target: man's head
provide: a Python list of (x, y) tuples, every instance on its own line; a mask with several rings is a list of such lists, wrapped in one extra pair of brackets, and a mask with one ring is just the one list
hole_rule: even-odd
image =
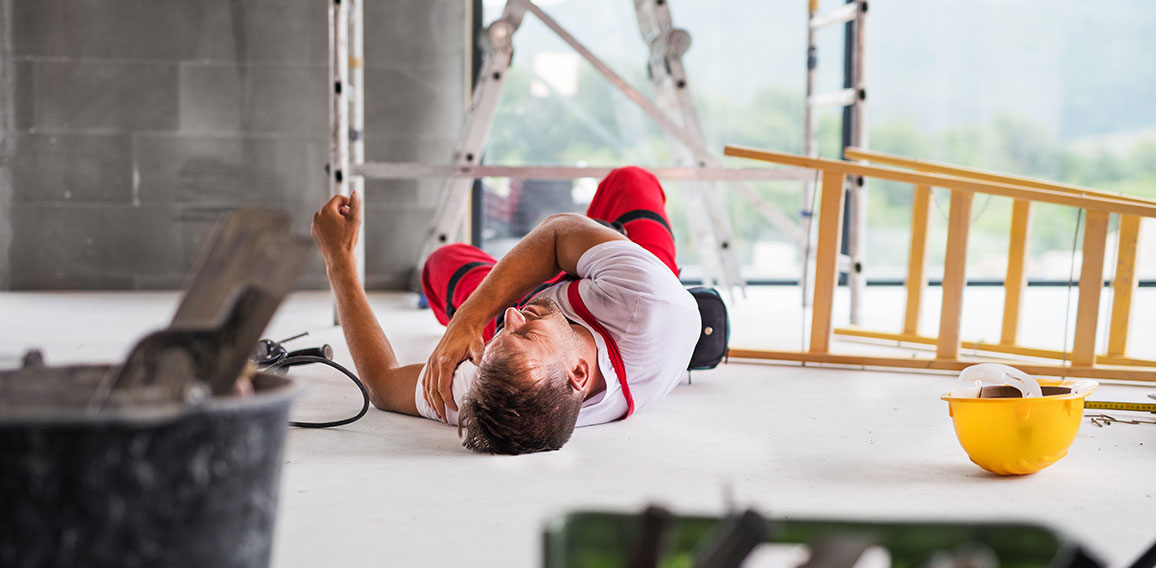
[(459, 419), (459, 431), (466, 430), (464, 446), (485, 453), (518, 454), (559, 449), (571, 436), (594, 368), (581, 354), (578, 336), (556, 304), (548, 299), (538, 299), (519, 310), (509, 308), (505, 315), (505, 325), (486, 347), (475, 381), (463, 404)]

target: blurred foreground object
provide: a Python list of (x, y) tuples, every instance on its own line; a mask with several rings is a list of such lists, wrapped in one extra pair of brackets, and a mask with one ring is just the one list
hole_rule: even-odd
[(231, 396), (254, 345), (302, 267), (306, 243), (289, 235), (287, 217), (281, 214), (241, 210), (221, 222), (210, 236), (170, 327), (143, 337), (121, 366), (91, 364), (47, 367), (38, 352), (30, 352), (20, 370), (0, 372), (0, 498), (6, 513), (0, 516), (0, 565), (16, 567), (67, 566), (265, 566), (269, 563), (288, 410), (297, 390), (288, 378), (260, 373), (251, 376), (253, 393), (244, 397)]

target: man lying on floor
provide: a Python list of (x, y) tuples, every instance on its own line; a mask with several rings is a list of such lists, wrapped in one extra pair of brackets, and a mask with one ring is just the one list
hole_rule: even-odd
[(477, 248), (462, 244), (445, 245), (429, 256), (422, 273), (423, 290), (438, 321), (448, 327), (426, 364), (401, 366), (371, 310), (356, 271), (353, 252), (362, 219), (360, 195), (335, 196), (314, 215), (312, 233), (321, 251), (336, 298), (340, 321), (357, 369), (378, 409), (421, 416), (458, 425), (466, 447), (480, 452), (516, 454), (558, 449), (569, 439), (575, 427), (620, 420), (668, 394), (681, 380), (700, 334), (700, 317), (695, 300), (678, 281), (674, 242), (665, 211), (665, 195), (656, 178), (642, 169), (630, 167), (614, 170), (600, 184), (586, 215), (561, 214), (548, 217), (498, 262)]

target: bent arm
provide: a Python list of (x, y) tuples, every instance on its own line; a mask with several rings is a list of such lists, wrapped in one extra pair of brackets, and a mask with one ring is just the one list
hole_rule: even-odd
[(578, 261), (587, 250), (601, 243), (616, 240), (627, 240), (624, 236), (585, 216), (571, 213), (551, 215), (527, 235), (497, 263), (478, 288), (458, 309), (453, 320), (470, 325), (479, 330), (508, 307), (560, 272), (575, 274)]
[(336, 262), (326, 268), (336, 299), (339, 320), (356, 368), (369, 393), (371, 402), (377, 409), (418, 416), (414, 393), (423, 364), (400, 365), (389, 341), (370, 308), (367, 296), (360, 282), (353, 260)]
[(587, 250), (601, 243), (617, 240), (627, 240), (624, 236), (582, 215), (565, 213), (550, 216), (526, 236), (495, 265), (479, 286), (457, 310), (448, 324), (446, 332), (430, 357), (423, 387), (425, 399), (439, 416), (445, 421), (445, 405), (458, 411), (451, 389), (454, 370), (466, 357), (480, 363), (481, 333), (486, 324), (538, 286), (561, 272), (576, 273), (578, 261)]

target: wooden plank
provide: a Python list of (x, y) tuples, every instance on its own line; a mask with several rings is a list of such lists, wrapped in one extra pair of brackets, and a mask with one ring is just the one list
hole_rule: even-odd
[(1129, 366), (1156, 366), (1156, 361), (1121, 356), (1102, 354), (1096, 355), (1096, 365)]
[(1106, 241), (1108, 229), (1109, 214), (1097, 211), (1086, 211), (1080, 280), (1074, 343), (1072, 353), (1072, 365), (1094, 365), (1095, 357), (1095, 341), (1097, 332), (1100, 298), (1103, 287), (1103, 273)]
[[(1067, 358), (1068, 354), (1058, 350), (994, 343), (967, 341), (961, 341), (961, 350), (974, 351), (1059, 360)], [(917, 334), (886, 332), (851, 327), (847, 328), (833, 328), (833, 335), (855, 337), (911, 344), (932, 346), (936, 345), (937, 338)], [(1096, 365), (1104, 365), (1156, 367), (1156, 360), (1149, 360), (1101, 354), (1096, 356)]]
[(1107, 353), (1110, 356), (1122, 357), (1126, 355), (1131, 317), (1131, 302), (1138, 285), (1136, 270), (1136, 258), (1141, 218), (1124, 214), (1120, 219), (1116, 269), (1113, 281), (1113, 294)]
[(1016, 344), (1021, 311), (1021, 300), (1027, 284), (1026, 261), (1029, 245), (1031, 202), (1023, 200), (1014, 200), (1009, 238), (1008, 261), (1004, 285), (1005, 297), (1001, 337), (1001, 343), (1009, 345)]
[(818, 239), (816, 251), (816, 272), (815, 272), (810, 351), (820, 353), (828, 351), (832, 327), (831, 321), (833, 297), (838, 277), (837, 266), (842, 225), (844, 193), (843, 188), (844, 176), (835, 171), (824, 171), (822, 178), (820, 210), (818, 225)]
[(1077, 195), (1084, 195), (1094, 197), (1104, 197), (1117, 200), (1145, 204), (1156, 204), (1156, 200), (1134, 196), (1115, 194), (1084, 187), (1019, 176), (1015, 176), (936, 162), (915, 159), (852, 147), (847, 147), (844, 152), (844, 157), (848, 160), (862, 160), (874, 163), (899, 167), (923, 172), (953, 176), (1011, 185), (1050, 190)]
[(966, 283), (965, 271), (968, 239), (971, 219), (972, 193), (961, 191), (952, 191), (948, 225), (948, 230), (944, 272), (942, 287), (943, 293), (937, 348), (937, 357), (945, 359), (956, 359), (959, 353), (963, 294)]
[(725, 146), (724, 155), (752, 159), (805, 168), (838, 171), (845, 175), (859, 175), (917, 185), (925, 185), (972, 193), (976, 192), (1027, 200), (1044, 202), (1106, 212), (1152, 217), (1156, 217), (1156, 204), (1135, 202), (1114, 197), (1087, 196), (1069, 193), (975, 180), (951, 176), (920, 173), (892, 168), (819, 158), (813, 158), (792, 154), (735, 146)]
[[(829, 364), (848, 365), (862, 367), (885, 367), (949, 371), (958, 371), (972, 365), (989, 362), (994, 363), (1009, 364), (1007, 360), (976, 359), (970, 360), (875, 356), (747, 349), (732, 348), (728, 353), (732, 364), (738, 359), (774, 360)], [(1071, 377), (1131, 381), (1156, 382), (1156, 369), (1140, 368), (1125, 368), (1110, 366), (1083, 367), (1052, 364), (1024, 364), (1016, 362), (1010, 365), (1028, 374), (1044, 377)]]
[(907, 276), (905, 281), (906, 301), (903, 331), (909, 333), (917, 333), (921, 307), (922, 295), (927, 285), (926, 271), (928, 222), (931, 203), (931, 188), (923, 185), (915, 187), (912, 218), (910, 247)]

